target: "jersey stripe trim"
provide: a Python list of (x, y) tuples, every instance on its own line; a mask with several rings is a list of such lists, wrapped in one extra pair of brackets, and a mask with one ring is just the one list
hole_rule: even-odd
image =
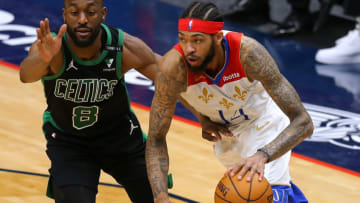
[[(116, 73), (119, 80), (123, 77), (122, 72), (122, 66), (121, 68), (122, 62), (122, 50), (121, 52), (117, 52), (116, 57)], [(123, 31), (120, 29), (118, 29), (118, 45), (119, 47), (123, 47), (124, 35)]]
[(221, 80), (224, 73), (227, 68), (230, 56), (228, 40), (227, 41), (226, 37), (223, 37), (223, 43), (225, 47), (225, 53), (226, 55), (225, 64), (221, 72), (216, 76), (215, 80), (214, 80), (210, 78), (213, 83), (217, 85), (220, 85)]

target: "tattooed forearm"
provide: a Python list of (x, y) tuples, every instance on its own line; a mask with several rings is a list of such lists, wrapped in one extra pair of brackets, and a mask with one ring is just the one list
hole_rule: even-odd
[(241, 53), (245, 53), (239, 57), (249, 79), (260, 81), (268, 93), (284, 113), (290, 118), (290, 125), (282, 131), (277, 138), (263, 148), (269, 153), (271, 158), (268, 161), (274, 160), (294, 147), (304, 139), (312, 134), (313, 129), (313, 125), (310, 117), (306, 111), (296, 91), (293, 87), (280, 72), (274, 60), (262, 45), (251, 39), (245, 37), (241, 45)]
[[(149, 179), (155, 199), (161, 194), (167, 195), (167, 175), (169, 167), (169, 159), (166, 141), (166, 135), (169, 129), (174, 112), (177, 100), (180, 94), (186, 87), (186, 78), (183, 73), (184, 69), (179, 71), (169, 71), (171, 72), (162, 71), (159, 73), (156, 79), (155, 93), (150, 113), (150, 118), (148, 138), (146, 148), (146, 162), (148, 175)], [(179, 68), (185, 68), (180, 66)]]
[(313, 131), (313, 125), (309, 115), (305, 112), (304, 111), (304, 115), (300, 115), (290, 123), (290, 125), (286, 128), (271, 142), (265, 146), (263, 148), (268, 152), (270, 156), (270, 160), (268, 160), (268, 162), (276, 159), (293, 148), (297, 145), (307, 137), (311, 135)]
[(150, 135), (148, 141), (147, 139), (146, 152), (146, 161), (149, 180), (151, 185), (154, 197), (155, 199), (159, 194), (163, 193), (167, 193), (167, 176), (169, 165), (169, 161), (167, 148), (165, 140), (161, 140), (153, 139)]

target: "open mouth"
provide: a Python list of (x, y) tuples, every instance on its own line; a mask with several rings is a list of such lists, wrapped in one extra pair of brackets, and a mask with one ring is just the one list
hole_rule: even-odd
[(198, 61), (197, 57), (187, 57), (187, 59), (188, 63), (192, 65), (196, 65), (198, 62)]

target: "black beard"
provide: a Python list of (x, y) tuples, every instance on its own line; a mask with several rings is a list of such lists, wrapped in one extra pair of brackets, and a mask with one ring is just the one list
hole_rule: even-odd
[[(67, 32), (72, 40), (76, 46), (83, 48), (88, 47), (93, 44), (100, 32), (100, 25), (93, 29), (89, 28), (85, 26), (80, 26), (72, 30), (69, 25), (67, 28)], [(91, 35), (90, 33), (90, 38), (87, 40), (82, 40), (78, 39), (76, 35), (74, 30), (78, 28), (86, 28), (90, 29)]]
[(191, 66), (187, 60), (185, 60), (187, 65), (188, 65), (190, 71), (195, 73), (204, 72), (207, 67), (207, 66), (213, 59), (215, 55), (215, 45), (213, 37), (212, 39), (212, 43), (209, 51), (208, 54), (202, 64), (198, 66)]

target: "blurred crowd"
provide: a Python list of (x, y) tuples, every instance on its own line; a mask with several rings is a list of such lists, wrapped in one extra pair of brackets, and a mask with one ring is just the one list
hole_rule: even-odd
[[(274, 36), (280, 37), (298, 34), (305, 30), (310, 30), (313, 32), (317, 32), (325, 23), (329, 23), (331, 27), (331, 22), (326, 22), (331, 10), (332, 6), (336, 4), (342, 6), (345, 14), (350, 15), (355, 19), (354, 28), (345, 35), (336, 40), (331, 47), (318, 50), (315, 57), (315, 60), (320, 63), (329, 64), (349, 64), (360, 63), (360, 17), (355, 18), (360, 15), (360, 0), (314, 0), (321, 4), (315, 20), (313, 14), (310, 10), (310, 0), (286, 0), (286, 1), (290, 7), (290, 11), (283, 21), (278, 23), (275, 29), (270, 32)], [(270, 12), (270, 0), (236, 0), (228, 7), (228, 13), (246, 17), (255, 16), (264, 20), (271, 21)]]

